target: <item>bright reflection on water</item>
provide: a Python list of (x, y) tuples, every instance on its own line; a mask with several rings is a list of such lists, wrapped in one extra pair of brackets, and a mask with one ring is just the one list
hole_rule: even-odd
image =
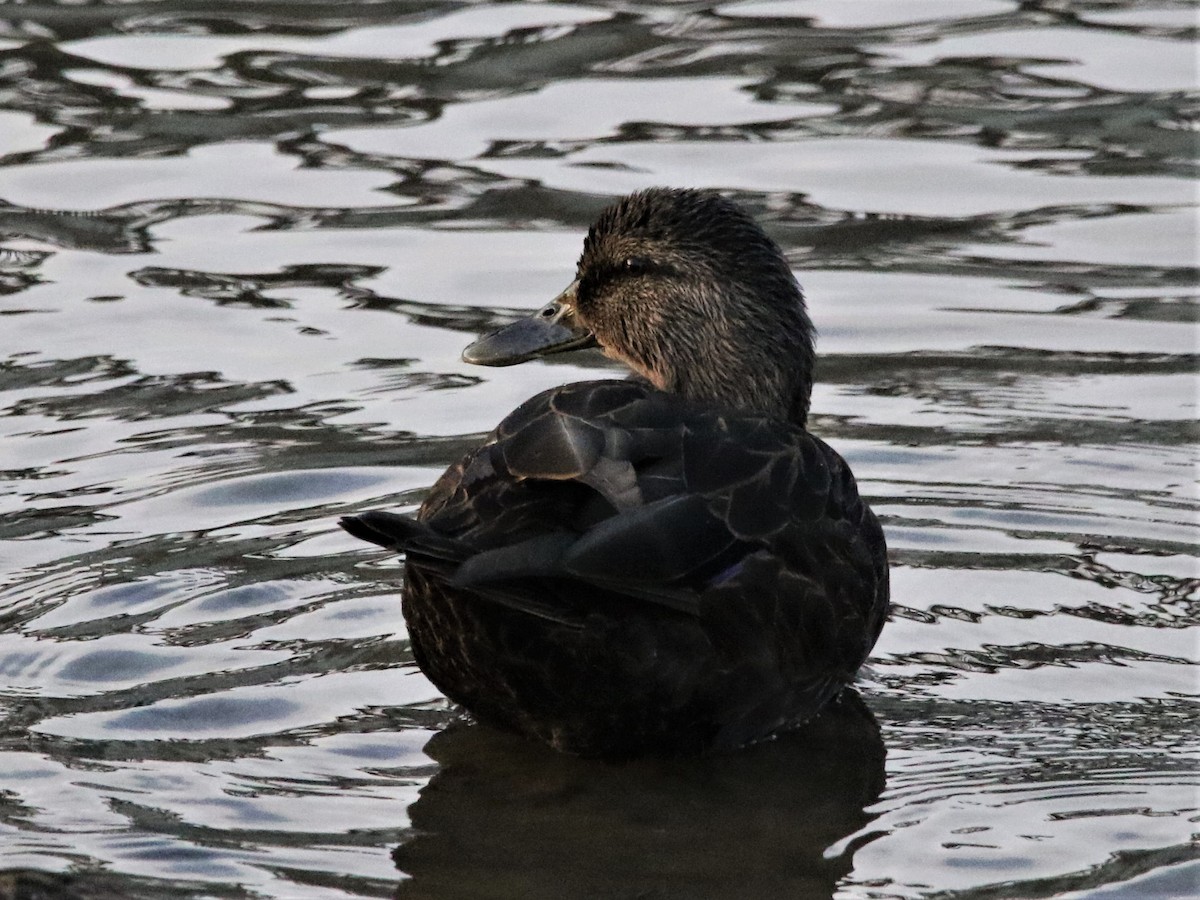
[[(109, 4), (39, 3), (0, 7), (0, 596), (0, 891), (40, 889), (52, 896), (363, 897), (1185, 897), (1195, 888), (1196, 502), (1196, 297), (1194, 5), (1172, 2), (948, 0), (544, 4), (179, 2)], [(367, 507), (413, 508), (440, 469), (525, 396), (557, 382), (617, 372), (593, 355), (502, 371), (471, 369), (457, 359), (469, 337), (549, 298), (569, 280), (585, 225), (612, 196), (657, 183), (727, 189), (767, 224), (795, 262), (822, 336), (813, 428), (848, 457), (889, 532), (896, 610), (859, 687), (875, 721), (852, 701), (801, 735), (725, 759), (614, 768), (570, 760), (460, 722), (413, 665), (396, 599), (397, 563), (338, 532), (337, 514)]]

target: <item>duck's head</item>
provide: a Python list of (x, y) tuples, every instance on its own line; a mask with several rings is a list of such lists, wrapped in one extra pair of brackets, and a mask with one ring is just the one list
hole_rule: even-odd
[(596, 346), (660, 389), (716, 405), (759, 412), (803, 424), (807, 416), (813, 367), (813, 331), (800, 289), (778, 245), (737, 205), (713, 192), (655, 188), (627, 196), (605, 210), (588, 232), (573, 284), (537, 314), (478, 339), (463, 352), (464, 361), (485, 365), (507, 365), (584, 346)]

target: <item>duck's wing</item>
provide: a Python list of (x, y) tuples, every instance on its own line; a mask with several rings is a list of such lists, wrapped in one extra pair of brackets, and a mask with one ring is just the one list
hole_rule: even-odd
[[(533, 397), (503, 421), (485, 445), (442, 475), (412, 525), (391, 524), (372, 535), (359, 526), (358, 536), (407, 552), (409, 564), (435, 571), (450, 583), (511, 606), (529, 597), (532, 614), (570, 619), (586, 612), (580, 605), (617, 598), (694, 615), (705, 614), (701, 597), (723, 581), (748, 579), (742, 563), (752, 552), (771, 560), (785, 575), (803, 580), (806, 592), (825, 592), (824, 569), (850, 566), (846, 576), (877, 580), (882, 563), (882, 536), (838, 454), (801, 430), (765, 419), (699, 410), (637, 382), (606, 381), (563, 386)], [(599, 590), (571, 590), (571, 583)]]

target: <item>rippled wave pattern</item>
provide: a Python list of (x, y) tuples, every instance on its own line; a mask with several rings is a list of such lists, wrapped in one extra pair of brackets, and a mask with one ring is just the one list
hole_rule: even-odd
[[(1197, 891), (1197, 430), (1196, 6), (1187, 3), (1044, 0), (886, 0), (700, 3), (292, 2), (119, 2), (0, 5), (0, 874), (3, 896), (146, 897), (1182, 897)], [(614, 195), (656, 184), (722, 188), (758, 215), (790, 254), (822, 335), (812, 428), (850, 459), (892, 546), (895, 613), (853, 697), (800, 735), (724, 759), (611, 767), (565, 759), (464, 722), (415, 669), (396, 600), (399, 564), (338, 532), (336, 515), (366, 507), (413, 508), (441, 469), (521, 399), (554, 383), (619, 371), (595, 355), (495, 372), (458, 361), (468, 337), (539, 305), (569, 281), (585, 225)]]

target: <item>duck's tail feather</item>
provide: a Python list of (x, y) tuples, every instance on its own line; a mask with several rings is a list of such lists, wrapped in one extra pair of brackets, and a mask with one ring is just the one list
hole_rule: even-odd
[(428, 559), (457, 565), (472, 555), (470, 548), (461, 542), (440, 534), (414, 518), (389, 512), (373, 511), (339, 519), (341, 527), (355, 537), (383, 547)]
[[(389, 549), (405, 552), (408, 564), (438, 575), (446, 582), (467, 590), (488, 601), (573, 628), (582, 627), (582, 619), (578, 612), (566, 609), (554, 601), (494, 580), (534, 574), (527, 569), (536, 562), (543, 566), (551, 564), (546, 558), (526, 558), (523, 566), (516, 565), (512, 556), (501, 553), (492, 558), (487, 553), (479, 554), (464, 543), (436, 532), (424, 524), (410, 517), (392, 513), (374, 511), (341, 518), (340, 525), (353, 536)], [(471, 564), (482, 556), (478, 564)]]
[(457, 539), (439, 533), (412, 517), (386, 512), (372, 511), (340, 519), (341, 526), (353, 536), (389, 549), (405, 553), (408, 563), (441, 576), (447, 583), (516, 609), (566, 624), (576, 618), (556, 602), (537, 599), (538, 592), (528, 591), (529, 580), (560, 579), (581, 581), (631, 600), (639, 600), (691, 615), (699, 614), (698, 593), (693, 589), (665, 584), (645, 584), (623, 577), (619, 571), (580, 571), (568, 564), (577, 539), (567, 534), (544, 535), (503, 547), (480, 551)]

